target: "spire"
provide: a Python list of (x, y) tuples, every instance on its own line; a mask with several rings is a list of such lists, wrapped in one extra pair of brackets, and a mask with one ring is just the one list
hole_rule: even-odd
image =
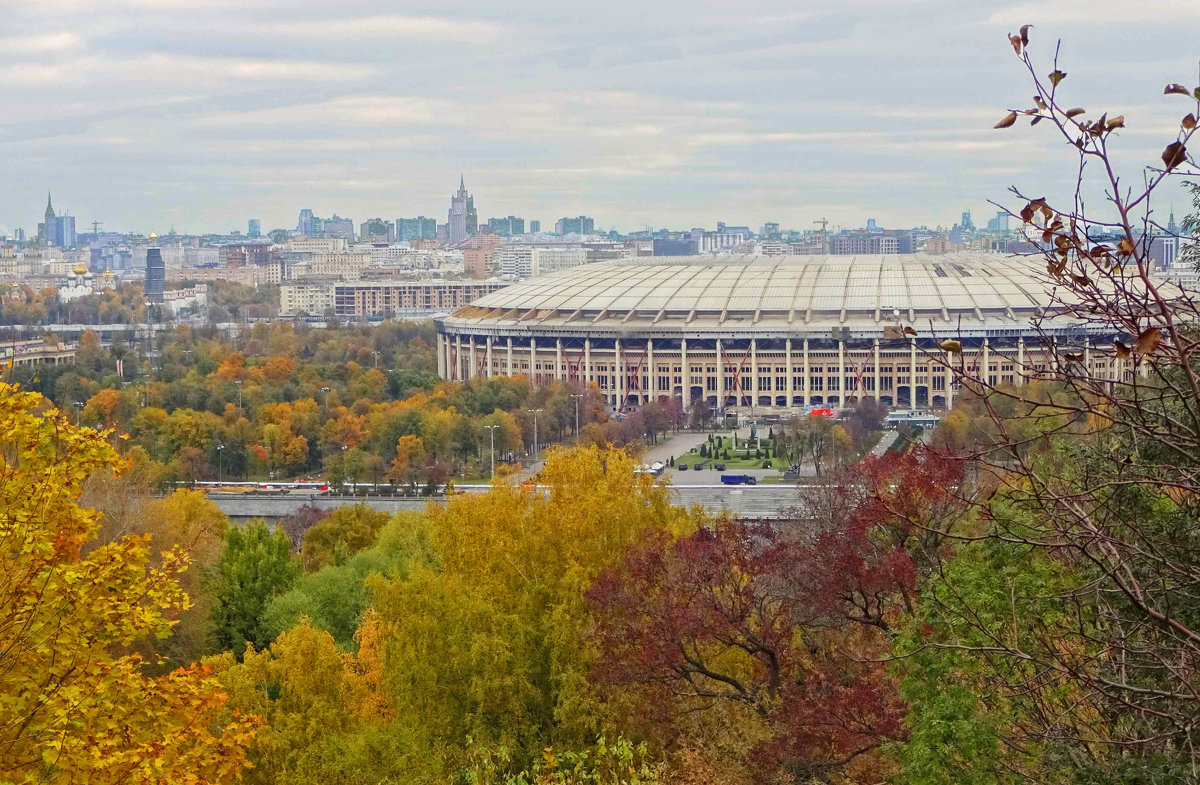
[(1178, 230), (1178, 228), (1175, 221), (1173, 209), (1173, 203), (1171, 207), (1169, 221), (1167, 227), (1168, 232), (1175, 234)]
[(48, 189), (47, 200), (47, 205), (45, 213), (45, 217), (48, 219), (55, 217), (55, 213), (52, 206), (51, 197), (50, 191)]
[(460, 191), (465, 190), (465, 178), (463, 174), (460, 174)]

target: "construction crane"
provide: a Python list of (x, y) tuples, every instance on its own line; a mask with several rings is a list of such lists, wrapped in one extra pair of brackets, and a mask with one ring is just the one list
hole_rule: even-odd
[(829, 245), (827, 235), (828, 220), (824, 218), (814, 221), (814, 225), (819, 225), (821, 228), (821, 237), (823, 253), (829, 253)]
[(100, 227), (102, 226), (102, 222), (98, 221), (93, 221), (91, 225), (93, 230), (93, 235), (98, 236)]

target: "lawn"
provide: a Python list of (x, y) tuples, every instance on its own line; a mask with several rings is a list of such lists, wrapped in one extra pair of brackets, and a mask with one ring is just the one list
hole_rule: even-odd
[[(752, 457), (748, 459), (744, 458), (744, 450), (737, 450), (729, 449), (729, 458), (707, 458), (701, 456), (698, 447), (676, 458), (676, 467), (680, 463), (686, 463), (691, 467), (697, 462), (703, 462), (711, 468), (713, 463), (723, 463), (727, 470), (738, 469), (756, 469), (763, 468), (764, 459)], [(781, 470), (786, 467), (781, 460), (772, 458), (772, 468)], [(752, 449), (751, 456), (754, 454)]]

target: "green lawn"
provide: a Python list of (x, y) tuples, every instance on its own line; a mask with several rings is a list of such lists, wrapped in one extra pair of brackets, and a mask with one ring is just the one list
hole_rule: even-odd
[[(748, 459), (743, 457), (743, 451), (730, 449), (730, 458), (711, 458), (701, 457), (698, 448), (687, 452), (683, 455), (676, 457), (676, 466), (680, 463), (687, 463), (689, 467), (698, 462), (702, 462), (710, 466), (715, 463), (723, 463), (727, 470), (738, 469), (761, 468), (764, 459), (752, 457)], [(772, 468), (781, 470), (785, 467), (780, 459), (772, 458)]]

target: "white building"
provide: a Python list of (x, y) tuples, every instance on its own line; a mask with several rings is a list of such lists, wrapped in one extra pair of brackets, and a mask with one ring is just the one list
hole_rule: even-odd
[(587, 250), (581, 247), (563, 246), (540, 246), (502, 245), (496, 251), (492, 263), (498, 265), (504, 277), (521, 280), (587, 264)]
[(335, 290), (333, 283), (285, 283), (280, 286), (280, 316), (293, 316), (301, 314), (318, 315), (323, 315), (326, 311), (334, 308), (335, 302), (334, 294)]
[(207, 286), (203, 284), (184, 289), (164, 290), (164, 303), (175, 316), (185, 312), (198, 313), (204, 311), (207, 306)]
[(293, 236), (286, 239), (285, 250), (318, 254), (332, 254), (347, 250), (347, 241), (342, 238), (309, 238), (302, 236)]

